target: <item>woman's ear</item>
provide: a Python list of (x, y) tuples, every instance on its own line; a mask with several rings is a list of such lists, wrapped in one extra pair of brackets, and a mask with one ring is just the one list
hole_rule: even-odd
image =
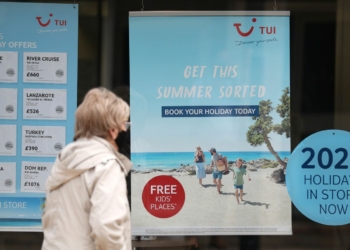
[(114, 128), (111, 128), (109, 131), (109, 133), (112, 139), (115, 140), (118, 136), (119, 132), (118, 129)]

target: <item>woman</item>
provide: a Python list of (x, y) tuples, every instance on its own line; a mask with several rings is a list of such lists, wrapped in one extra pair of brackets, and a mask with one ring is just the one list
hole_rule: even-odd
[(196, 171), (196, 175), (198, 180), (199, 178), (199, 184), (202, 185), (202, 179), (206, 177), (205, 166), (204, 167), (205, 161), (205, 156), (199, 145), (196, 149), (195, 155)]
[(118, 147), (115, 141), (120, 131), (126, 131), (129, 125), (129, 107), (123, 100), (104, 88), (96, 88), (89, 91), (74, 115), (76, 120), (74, 142), (66, 146), (58, 156), (46, 184), (46, 195), (45, 210), (42, 218), (44, 237), (42, 249), (82, 249), (86, 250), (105, 249), (116, 249), (131, 250), (130, 216), (125, 177), (131, 168), (131, 162), (123, 155), (118, 152)]

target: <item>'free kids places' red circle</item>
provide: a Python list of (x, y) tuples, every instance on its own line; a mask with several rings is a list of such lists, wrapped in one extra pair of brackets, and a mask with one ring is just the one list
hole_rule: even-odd
[(144, 206), (149, 213), (156, 217), (161, 218), (168, 218), (173, 216), (177, 214), (182, 208), (184, 204), (185, 200), (185, 192), (183, 187), (179, 181), (173, 177), (165, 175), (161, 175), (153, 178), (146, 184), (143, 190), (142, 197), (143, 202)]

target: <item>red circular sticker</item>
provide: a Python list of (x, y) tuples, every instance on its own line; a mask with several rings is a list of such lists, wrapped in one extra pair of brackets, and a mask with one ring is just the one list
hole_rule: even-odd
[(161, 218), (168, 218), (173, 216), (177, 214), (182, 208), (184, 204), (185, 200), (185, 192), (183, 187), (179, 181), (173, 177), (165, 175), (161, 175), (153, 178), (146, 184), (143, 190), (142, 197), (143, 202), (144, 206), (149, 213), (156, 217)]

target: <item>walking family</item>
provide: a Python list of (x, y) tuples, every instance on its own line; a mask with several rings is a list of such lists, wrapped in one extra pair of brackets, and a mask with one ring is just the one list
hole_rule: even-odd
[[(228, 167), (227, 159), (217, 152), (215, 148), (211, 148), (209, 151), (211, 155), (211, 160), (210, 167), (213, 168), (212, 174), (213, 178), (213, 182), (216, 186), (218, 193), (221, 194), (222, 178), (225, 171)], [(235, 165), (232, 170), (233, 174), (232, 179), (233, 179), (233, 183), (235, 190), (235, 195), (239, 205), (241, 200), (243, 203), (243, 193), (244, 175), (247, 175), (250, 182), (251, 178), (246, 170), (242, 165), (244, 161), (240, 158), (238, 158), (235, 163)], [(205, 163), (205, 155), (202, 150), (200, 146), (197, 145), (195, 155), (196, 171), (196, 175), (200, 185), (202, 185), (202, 179), (206, 178)], [(226, 166), (220, 166), (224, 164)]]

